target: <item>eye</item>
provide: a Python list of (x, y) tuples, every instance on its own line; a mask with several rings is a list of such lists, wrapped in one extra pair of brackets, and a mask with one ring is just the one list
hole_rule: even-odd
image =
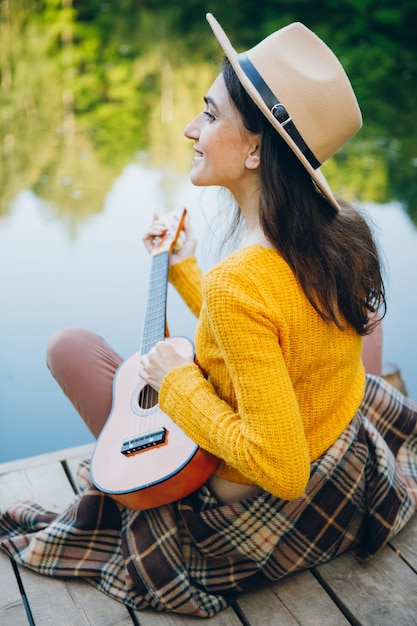
[(212, 113), (207, 110), (206, 110), (202, 112), (204, 113), (204, 114), (207, 118), (209, 122), (211, 122), (215, 121), (216, 118), (215, 117)]

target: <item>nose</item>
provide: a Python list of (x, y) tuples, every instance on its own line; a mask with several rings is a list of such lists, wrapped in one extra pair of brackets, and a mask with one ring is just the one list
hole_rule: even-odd
[(183, 132), (184, 132), (185, 137), (189, 138), (190, 139), (196, 140), (199, 138), (200, 130), (199, 120), (201, 116), (201, 114), (199, 114), (199, 115), (186, 125)]

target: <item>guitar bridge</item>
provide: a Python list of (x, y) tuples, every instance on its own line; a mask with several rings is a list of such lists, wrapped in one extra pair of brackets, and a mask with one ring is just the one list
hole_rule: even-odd
[(165, 443), (168, 430), (162, 426), (161, 428), (155, 429), (144, 434), (143, 433), (132, 438), (124, 440), (120, 451), (123, 455), (128, 456), (145, 450), (149, 448), (159, 446)]

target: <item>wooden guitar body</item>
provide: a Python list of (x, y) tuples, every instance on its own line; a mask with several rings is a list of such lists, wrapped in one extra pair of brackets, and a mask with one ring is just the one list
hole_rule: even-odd
[[(114, 382), (114, 403), (109, 417), (98, 441), (91, 465), (91, 470), (93, 481), (97, 488), (108, 494), (117, 501), (131, 509), (147, 509), (171, 502), (187, 495), (202, 485), (213, 472), (218, 463), (217, 459), (200, 448), (154, 403), (157, 399), (157, 395), (137, 374), (140, 353), (136, 353), (119, 366)], [(192, 345), (186, 338), (169, 338), (177, 351), (185, 355), (193, 352)], [(120, 451), (125, 445), (125, 452)], [(129, 445), (132, 452), (127, 452)]]

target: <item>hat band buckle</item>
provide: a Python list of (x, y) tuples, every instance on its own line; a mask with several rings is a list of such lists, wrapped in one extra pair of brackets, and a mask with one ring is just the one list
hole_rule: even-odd
[(285, 107), (282, 103), (276, 103), (271, 109), (271, 113), (280, 124), (283, 128), (287, 124), (292, 121), (292, 118)]
[(291, 116), (284, 105), (280, 102), (259, 73), (248, 57), (246, 53), (240, 53), (237, 58), (242, 69), (258, 92), (260, 96), (274, 117), (296, 145), (313, 168), (314, 169), (319, 168), (321, 164), (310, 149), (295, 125)]

